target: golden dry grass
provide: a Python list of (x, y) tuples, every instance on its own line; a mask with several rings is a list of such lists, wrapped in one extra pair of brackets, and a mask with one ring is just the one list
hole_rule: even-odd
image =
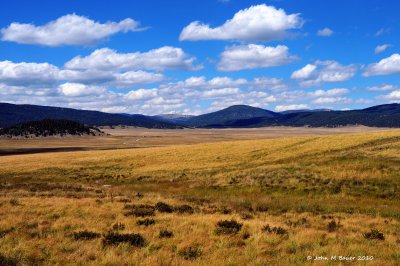
[[(124, 150), (68, 152), (5, 156), (0, 157), (0, 215), (0, 259), (23, 265), (35, 264), (132, 265), (305, 265), (309, 256), (374, 256), (373, 261), (365, 262), (374, 265), (398, 265), (400, 261), (400, 194), (400, 130), (378, 132), (342, 135), (294, 137), (260, 140), (249, 140)], [(102, 237), (91, 240), (75, 240), (71, 235), (75, 232), (86, 230), (106, 234), (116, 222), (126, 225), (120, 233), (139, 233), (147, 239), (147, 246), (140, 248), (125, 244), (114, 246), (103, 246)], [(176, 206), (186, 203), (194, 208), (194, 214), (164, 213), (156, 212), (153, 218), (156, 223), (147, 227), (135, 224), (140, 218), (125, 215), (124, 205), (154, 204), (160, 201)], [(217, 235), (214, 231), (218, 221), (233, 219), (243, 224), (241, 231), (233, 235)], [(261, 231), (266, 224), (286, 229), (289, 234), (279, 235)], [(364, 237), (372, 228), (384, 233), (385, 240), (371, 240)], [(173, 238), (159, 238), (159, 232), (164, 229), (174, 232)], [(192, 259), (185, 258), (182, 251), (189, 247), (196, 251)], [(341, 224), (331, 233), (327, 227), (332, 220)], [(328, 261), (323, 264), (346, 265), (343, 261)]]

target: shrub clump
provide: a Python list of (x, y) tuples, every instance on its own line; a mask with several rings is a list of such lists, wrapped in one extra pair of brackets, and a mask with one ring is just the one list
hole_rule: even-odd
[(297, 220), (298, 221), (293, 221), (289, 220), (284, 223), (290, 227), (296, 227), (301, 226), (308, 227), (309, 225), (309, 221), (305, 218), (304, 217)]
[(159, 238), (172, 238), (174, 235), (175, 234), (171, 231), (165, 230), (161, 230), (159, 234)]
[(237, 234), (241, 229), (243, 224), (236, 222), (238, 221), (232, 220), (226, 220), (222, 221), (219, 221), (216, 226), (215, 232), (217, 235), (226, 234)]
[(170, 205), (166, 203), (162, 202), (158, 202), (155, 206), (155, 209), (160, 212), (163, 213), (172, 213), (174, 210), (174, 208)]
[(199, 257), (200, 257), (202, 253), (200, 248), (198, 248), (200, 247), (196, 245), (194, 246), (188, 246), (179, 250), (178, 254), (186, 260), (194, 260)]
[(146, 218), (146, 219), (139, 220), (135, 223), (138, 225), (142, 225), (147, 226), (155, 224), (155, 220), (153, 219)]
[(327, 228), (328, 232), (333, 232), (337, 230), (340, 225), (340, 222), (336, 222), (335, 220), (332, 220), (328, 223)]
[(21, 205), (19, 201), (17, 200), (19, 199), (12, 198), (14, 199), (10, 199), (9, 203), (13, 206), (20, 206)]
[(114, 224), (113, 223), (112, 230), (118, 231), (120, 230), (124, 230), (125, 228), (125, 224), (121, 223), (122, 222), (118, 222)]
[(154, 216), (155, 214), (155, 210), (154, 206), (149, 205), (145, 204), (141, 204), (139, 205), (134, 205), (129, 207), (133, 208), (129, 211), (125, 213), (125, 216), (131, 216), (139, 217)]
[(284, 235), (288, 234), (288, 231), (285, 229), (281, 227), (272, 227), (268, 224), (266, 225), (262, 228), (263, 233), (264, 232), (269, 233), (273, 233), (279, 235)]
[(125, 203), (129, 203), (132, 201), (130, 199), (126, 198), (121, 198), (117, 199), (117, 202)]
[(109, 232), (104, 236), (103, 240), (103, 244), (104, 246), (111, 245), (118, 245), (121, 243), (127, 243), (133, 246), (139, 247), (143, 247), (146, 245), (146, 241), (144, 237), (142, 235), (138, 234), (121, 234), (113, 232)]
[(84, 231), (74, 232), (73, 234), (73, 238), (76, 240), (90, 240), (95, 239), (101, 237), (101, 234), (98, 233), (85, 230)]
[(381, 232), (375, 229), (372, 229), (371, 231), (364, 234), (363, 233), (364, 238), (371, 240), (375, 239), (378, 240), (385, 240), (384, 234)]
[(18, 265), (18, 261), (16, 259), (4, 256), (5, 255), (0, 254), (0, 265), (11, 266), (16, 266)]
[(244, 212), (246, 213), (241, 213), (240, 215), (241, 219), (245, 220), (249, 220), (254, 218), (254, 215), (250, 214), (252, 213), (248, 213)]
[(13, 227), (10, 228), (1, 230), (0, 228), (0, 238), (2, 238), (6, 236), (8, 234), (14, 231), (15, 228)]
[(179, 213), (182, 214), (186, 213), (187, 214), (193, 214), (194, 212), (194, 208), (189, 205), (184, 204), (176, 207), (175, 206), (175, 210)]

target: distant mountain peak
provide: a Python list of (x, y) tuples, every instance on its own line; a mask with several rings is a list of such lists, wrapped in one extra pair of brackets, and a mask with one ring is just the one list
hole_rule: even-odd
[(260, 117), (272, 117), (279, 116), (280, 114), (267, 110), (261, 108), (244, 105), (233, 105), (221, 110), (193, 117), (187, 120), (185, 124), (196, 127), (212, 127), (221, 125), (229, 123), (229, 122), (244, 119), (248, 119)]

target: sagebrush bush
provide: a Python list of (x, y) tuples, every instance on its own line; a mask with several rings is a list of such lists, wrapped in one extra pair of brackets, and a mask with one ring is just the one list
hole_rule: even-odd
[(201, 256), (202, 252), (198, 245), (193, 245), (195, 246), (188, 246), (179, 250), (178, 254), (186, 260), (193, 260)]
[(170, 238), (174, 236), (174, 233), (171, 231), (165, 230), (161, 230), (159, 234), (159, 238)]
[(121, 198), (117, 199), (117, 202), (125, 203), (129, 203), (132, 201), (130, 199), (126, 198)]
[(3, 266), (17, 266), (19, 264), (17, 260), (13, 258), (7, 257), (1, 254), (0, 255), (0, 265)]
[(122, 222), (118, 222), (114, 224), (113, 223), (112, 230), (120, 231), (118, 230), (124, 230), (125, 228), (125, 224), (121, 223)]
[(101, 234), (99, 233), (89, 231), (85, 230), (84, 231), (74, 232), (73, 235), (72, 235), (75, 240), (90, 240), (95, 239), (101, 237)]
[(340, 224), (335, 221), (336, 220), (332, 220), (328, 223), (327, 228), (327, 229), (329, 232), (333, 232), (336, 231)]
[(147, 226), (155, 224), (155, 220), (153, 219), (146, 218), (146, 219), (139, 220), (135, 223), (138, 225), (142, 225)]
[(14, 231), (15, 228), (13, 227), (11, 227), (7, 229), (0, 230), (0, 238), (2, 238), (8, 234)]
[(245, 231), (244, 233), (243, 231), (242, 237), (244, 240), (249, 239), (251, 235), (250, 234), (249, 232)]
[(249, 220), (255, 218), (253, 217), (255, 216), (250, 213), (241, 213), (240, 216), (241, 219), (245, 220)]
[(17, 200), (19, 199), (12, 198), (14, 199), (10, 199), (9, 203), (13, 206), (17, 206), (21, 205), (19, 201)]
[(156, 202), (155, 209), (158, 211), (162, 213), (172, 213), (174, 210), (174, 208), (170, 205), (166, 203), (162, 202), (158, 202), (157, 204)]
[(273, 233), (279, 235), (283, 235), (288, 234), (288, 231), (285, 229), (281, 227), (272, 227), (268, 224), (266, 225), (262, 228), (263, 233), (264, 232), (269, 233)]
[[(139, 205), (135, 205), (131, 206), (132, 209), (124, 214), (126, 215), (124, 216), (134, 216), (139, 217), (154, 216), (155, 214), (155, 210), (154, 206), (149, 205), (145, 204), (141, 204)], [(129, 208), (129, 207), (127, 208), (128, 210)]]
[(372, 229), (371, 231), (364, 234), (363, 233), (364, 238), (371, 240), (375, 240), (373, 239), (380, 240), (385, 240), (384, 234), (381, 232), (375, 229)]
[(241, 229), (243, 224), (236, 222), (238, 221), (232, 220), (226, 220), (222, 221), (219, 221), (216, 225), (215, 233), (218, 235), (225, 234), (237, 234)]
[(144, 247), (146, 244), (146, 240), (142, 235), (138, 234), (121, 234), (113, 232), (109, 232), (104, 236), (103, 240), (103, 244), (104, 246), (111, 245), (118, 245), (122, 243), (127, 243), (133, 246), (140, 247)]
[(192, 214), (194, 213), (194, 209), (190, 205), (184, 204), (176, 207), (175, 208), (175, 209), (178, 213), (183, 214)]

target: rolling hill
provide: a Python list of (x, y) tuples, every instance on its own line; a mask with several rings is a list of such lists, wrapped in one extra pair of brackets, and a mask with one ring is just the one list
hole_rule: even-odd
[(185, 122), (194, 117), (196, 117), (192, 115), (176, 114), (159, 114), (161, 115), (156, 115), (152, 117), (155, 118), (155, 119), (170, 122), (180, 124), (185, 124)]
[(134, 115), (128, 116), (120, 114), (113, 114), (96, 111), (81, 110), (66, 108), (32, 105), (19, 105), (4, 103), (0, 103), (0, 128), (9, 127), (17, 124), (46, 119), (62, 119), (73, 120), (89, 126), (98, 126), (123, 125), (150, 128), (180, 128), (182, 127), (173, 123), (165, 121), (161, 121), (153, 118), (141, 115)]
[(273, 118), (279, 116), (279, 114), (271, 111), (255, 107), (248, 106), (244, 105), (235, 105), (224, 109), (214, 112), (193, 117), (184, 122), (184, 125), (195, 127), (224, 127), (235, 121), (246, 119), (252, 119), (261, 117), (266, 118)]
[(282, 114), (274, 117), (263, 117), (237, 120), (223, 125), (222, 127), (252, 127), (275, 126), (299, 126), (322, 127), (337, 127), (351, 125), (361, 125), (373, 127), (400, 127), (400, 104), (386, 104), (359, 110), (341, 111), (319, 111), (305, 112), (303, 111), (295, 113)]
[(77, 122), (69, 120), (65, 120), (45, 119), (46, 120), (35, 121), (19, 124), (9, 127), (0, 129), (0, 136), (13, 137), (38, 137), (59, 136), (76, 135), (80, 136), (87, 135), (95, 136), (104, 134), (105, 133), (95, 127), (89, 127)]

